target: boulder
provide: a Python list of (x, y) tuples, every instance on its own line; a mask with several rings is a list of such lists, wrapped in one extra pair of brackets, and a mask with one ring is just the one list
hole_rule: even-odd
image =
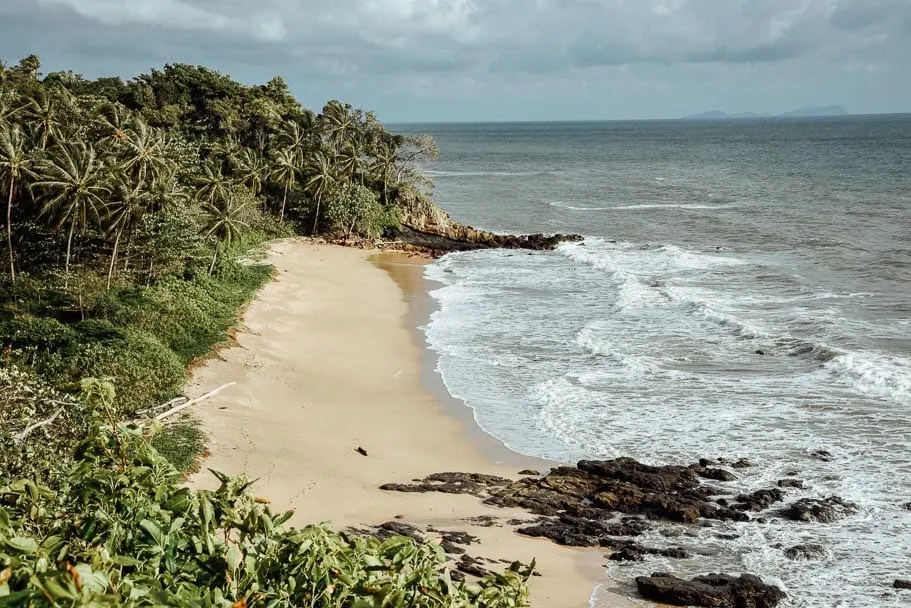
[(900, 579), (896, 579), (893, 584), (893, 588), (898, 589), (911, 590), (911, 580)]
[(784, 500), (784, 493), (781, 489), (775, 488), (756, 491), (751, 494), (738, 495), (734, 508), (739, 510), (759, 512), (765, 510), (773, 504)]
[(777, 482), (778, 488), (791, 488), (802, 489), (804, 486), (804, 482), (799, 479), (782, 479)]
[(825, 499), (803, 499), (786, 508), (782, 513), (785, 517), (796, 521), (832, 523), (857, 512), (859, 506), (836, 496), (832, 496)]
[(647, 600), (678, 606), (695, 606), (711, 608), (773, 608), (786, 597), (785, 593), (777, 587), (765, 584), (760, 578), (747, 574), (737, 577), (724, 574), (712, 574), (696, 577), (689, 581), (664, 573), (656, 573), (646, 577), (636, 577), (636, 583), (640, 594)]
[(828, 554), (826, 549), (823, 545), (812, 543), (807, 543), (798, 545), (785, 549), (784, 554), (788, 559), (796, 561), (804, 560), (809, 561), (821, 560), (826, 558)]

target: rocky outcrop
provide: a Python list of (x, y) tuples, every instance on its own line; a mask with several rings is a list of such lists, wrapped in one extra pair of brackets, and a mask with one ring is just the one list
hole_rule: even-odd
[(496, 234), (476, 229), (457, 222), (450, 216), (424, 196), (416, 196), (415, 198), (400, 202), (402, 225), (395, 235), (396, 240), (407, 247), (420, 250), (434, 257), (452, 252), (496, 248), (543, 250), (552, 250), (560, 243), (566, 241), (581, 241), (582, 237), (578, 235), (545, 235), (541, 234), (525, 235)]
[(435, 258), (453, 252), (500, 248), (505, 249), (554, 250), (559, 243), (567, 241), (582, 241), (582, 236), (561, 234), (549, 235), (539, 234), (523, 235), (497, 234), (478, 230), (458, 224), (455, 224), (444, 232), (426, 232), (403, 225), (396, 235), (397, 240), (412, 248), (424, 251)]
[(893, 588), (898, 589), (907, 590), (911, 590), (911, 580), (900, 579), (896, 579), (893, 584)]
[(724, 574), (713, 574), (697, 577), (689, 581), (664, 573), (656, 573), (648, 577), (637, 577), (636, 583), (641, 595), (648, 600), (678, 606), (696, 606), (712, 608), (773, 608), (786, 598), (786, 594), (777, 587), (765, 584), (760, 578), (747, 574), (737, 577)]
[(825, 547), (823, 545), (812, 543), (798, 545), (785, 549), (784, 554), (788, 559), (796, 561), (803, 560), (811, 561), (816, 560), (821, 560), (826, 558), (828, 554)]
[(832, 523), (857, 512), (859, 506), (836, 496), (832, 496), (825, 499), (802, 499), (785, 509), (782, 514), (786, 517), (795, 521), (813, 522)]

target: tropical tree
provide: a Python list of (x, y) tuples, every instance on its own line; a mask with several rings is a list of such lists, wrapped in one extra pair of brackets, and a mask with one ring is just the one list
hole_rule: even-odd
[(357, 122), (350, 105), (333, 100), (326, 104), (320, 117), (319, 124), (327, 139), (337, 153), (343, 149), (357, 133)]
[(69, 225), (68, 232), (65, 268), (65, 290), (69, 284), (73, 236), (77, 231), (83, 234), (90, 222), (99, 219), (105, 207), (105, 197), (110, 191), (105, 182), (104, 168), (92, 146), (82, 143), (57, 145), (40, 166), (38, 179), (32, 184), (33, 188), (43, 191), (48, 195), (43, 204), (42, 215), (50, 217), (54, 228), (58, 229), (64, 225)]
[(16, 196), (18, 186), (24, 176), (30, 174), (31, 158), (26, 149), (26, 145), (21, 131), (17, 125), (1, 125), (0, 130), (0, 176), (3, 180), (2, 187), (6, 187), (7, 195), (7, 206), (6, 221), (10, 276), (11, 283), (15, 285), (15, 267), (12, 234), (12, 213), (13, 201)]
[(161, 134), (141, 120), (135, 120), (132, 128), (126, 131), (127, 137), (122, 141), (125, 148), (125, 159), (123, 163), (123, 169), (129, 173), (137, 186), (155, 179), (168, 165), (169, 161)]
[(36, 134), (40, 139), (40, 146), (42, 150), (46, 149), (51, 140), (58, 137), (64, 124), (63, 112), (66, 106), (72, 107), (74, 103), (72, 95), (62, 89), (56, 89), (49, 91), (42, 87), (36, 94), (28, 99), (24, 108), (25, 117), (32, 124)]
[(197, 184), (196, 196), (202, 201), (209, 204), (226, 199), (229, 195), (234, 182), (223, 174), (217, 164), (210, 160), (203, 164), (202, 171), (196, 178), (196, 186)]
[(107, 214), (105, 220), (105, 229), (108, 236), (114, 236), (113, 248), (107, 276), (107, 287), (110, 288), (121, 238), (125, 234), (129, 234), (138, 226), (149, 207), (150, 199), (150, 193), (130, 184), (128, 177), (120, 175), (116, 181), (113, 191), (113, 200), (107, 205)]
[(296, 182), (298, 173), (298, 160), (292, 148), (289, 147), (280, 149), (276, 154), (271, 169), (270, 178), (282, 185), (284, 190), (280, 214), (280, 222), (283, 222), (289, 189)]
[(249, 148), (244, 148), (236, 160), (236, 168), (238, 181), (252, 192), (254, 196), (258, 195), (262, 188), (263, 181), (268, 172), (268, 168), (263, 158), (260, 154)]
[(235, 190), (226, 198), (209, 203), (203, 207), (208, 216), (204, 229), (204, 233), (207, 238), (214, 237), (215, 241), (214, 253), (209, 270), (209, 274), (213, 273), (217, 260), (219, 246), (223, 243), (228, 246), (241, 235), (243, 228), (250, 227), (243, 219), (243, 212), (246, 207), (246, 203), (241, 201), (242, 195), (241, 191)]
[(309, 165), (309, 172), (310, 176), (306, 184), (308, 190), (314, 198), (316, 202), (313, 224), (311, 234), (315, 234), (317, 227), (319, 218), (321, 202), (334, 187), (336, 180), (334, 173), (334, 169), (327, 155), (321, 151), (317, 151), (313, 156)]
[(384, 205), (389, 205), (389, 187), (396, 164), (398, 152), (399, 137), (390, 137), (388, 141), (378, 147), (372, 162), (370, 168), (376, 177), (382, 184), (382, 200)]

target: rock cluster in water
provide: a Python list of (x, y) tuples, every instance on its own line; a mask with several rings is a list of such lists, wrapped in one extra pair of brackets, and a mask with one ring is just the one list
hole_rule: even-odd
[(507, 249), (552, 250), (562, 242), (582, 241), (581, 235), (566, 235), (562, 234), (548, 235), (540, 234), (520, 235), (498, 234), (478, 230), (455, 223), (444, 231), (427, 232), (403, 225), (396, 235), (397, 240), (405, 245), (404, 249), (415, 249), (423, 251), (435, 258), (450, 252), (500, 248)]
[[(575, 466), (554, 467), (546, 476), (534, 474), (515, 480), (489, 475), (465, 473), (441, 473), (408, 483), (392, 483), (381, 486), (383, 490), (405, 492), (437, 492), (475, 495), (489, 505), (521, 508), (539, 517), (533, 522), (516, 522), (519, 534), (548, 538), (561, 545), (610, 548), (615, 552), (608, 557), (617, 561), (640, 561), (650, 554), (682, 559), (690, 556), (683, 548), (658, 549), (642, 546), (634, 540), (661, 520), (689, 524), (717, 521), (750, 522), (752, 513), (764, 512), (785, 500), (790, 489), (803, 487), (799, 479), (783, 479), (775, 487), (744, 494), (730, 492), (723, 484), (738, 479), (735, 470), (750, 467), (747, 460), (733, 462), (704, 460), (689, 466), (649, 466), (628, 457), (605, 461), (583, 460)], [(683, 601), (700, 606), (773, 606), (785, 596), (778, 588), (766, 585), (754, 576), (713, 575), (685, 581), (661, 573), (636, 581), (646, 598), (672, 603)], [(803, 499), (779, 508), (778, 515), (796, 521), (831, 522), (856, 512), (857, 506), (838, 497), (822, 499)], [(782, 550), (790, 559), (824, 559), (826, 554), (825, 548), (813, 543)]]
[(640, 595), (649, 600), (677, 606), (696, 606), (714, 608), (772, 608), (786, 597), (785, 593), (775, 586), (768, 585), (756, 576), (745, 574), (739, 577), (722, 574), (711, 574), (688, 580), (681, 579), (666, 573), (656, 573), (648, 577), (637, 577), (636, 582)]

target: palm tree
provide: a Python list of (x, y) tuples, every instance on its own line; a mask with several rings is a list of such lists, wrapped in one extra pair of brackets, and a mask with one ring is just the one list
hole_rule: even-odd
[(247, 203), (241, 203), (239, 193), (235, 190), (226, 198), (205, 204), (204, 209), (208, 216), (208, 220), (204, 228), (204, 233), (206, 237), (214, 236), (216, 241), (212, 260), (209, 270), (209, 274), (213, 273), (217, 260), (219, 244), (224, 243), (228, 245), (240, 236), (241, 229), (249, 226), (242, 218), (242, 213)]
[(24, 176), (30, 173), (31, 159), (25, 148), (24, 136), (18, 126), (5, 125), (0, 130), (0, 173), (7, 190), (7, 205), (6, 222), (11, 284), (15, 284), (15, 272), (14, 255), (12, 239), (12, 207), (18, 184)]
[(398, 148), (398, 138), (392, 137), (376, 150), (373, 162), (371, 168), (382, 182), (383, 186), (383, 205), (389, 205), (388, 188), (397, 158)]
[(204, 163), (201, 174), (196, 179), (196, 183), (197, 187), (196, 196), (205, 203), (212, 203), (227, 198), (233, 185), (232, 181), (224, 175), (215, 163), (210, 160)]
[(310, 177), (306, 184), (307, 188), (315, 198), (317, 204), (314, 216), (314, 220), (311, 234), (315, 234), (318, 222), (321, 203), (325, 196), (333, 187), (335, 183), (335, 178), (333, 168), (327, 155), (323, 151), (318, 151), (313, 156), (309, 167), (310, 171)]
[(351, 106), (347, 104), (344, 105), (337, 101), (333, 100), (326, 104), (320, 117), (320, 125), (330, 143), (336, 152), (340, 152), (349, 141), (356, 130), (357, 126), (351, 111)]
[(35, 131), (40, 138), (40, 146), (42, 150), (46, 149), (51, 139), (57, 138), (64, 123), (62, 115), (64, 108), (74, 106), (74, 100), (71, 94), (63, 89), (58, 88), (49, 92), (42, 87), (35, 96), (28, 99), (24, 108), (25, 116), (32, 124)]
[(249, 148), (244, 148), (237, 158), (237, 176), (238, 182), (242, 184), (250, 190), (256, 197), (261, 190), (264, 177), (267, 173), (267, 167), (263, 158), (261, 155)]
[(121, 238), (126, 233), (130, 233), (138, 226), (149, 207), (150, 199), (150, 193), (129, 185), (129, 178), (121, 175), (115, 182), (114, 193), (114, 200), (107, 206), (107, 215), (105, 219), (105, 227), (107, 234), (115, 237), (112, 254), (107, 277), (107, 287), (110, 288)]
[(129, 111), (126, 107), (118, 103), (114, 102), (102, 106), (101, 113), (98, 123), (104, 135), (103, 141), (111, 145), (113, 149), (117, 150), (121, 148), (129, 137), (129, 132), (132, 126), (133, 121)]
[(109, 189), (105, 183), (102, 164), (99, 160), (93, 147), (82, 143), (59, 145), (54, 148), (52, 154), (41, 164), (39, 178), (31, 187), (46, 191), (49, 197), (43, 204), (42, 215), (52, 216), (52, 225), (56, 230), (65, 224), (69, 224), (65, 269), (65, 290), (68, 286), (73, 236), (76, 231), (84, 232), (90, 221), (97, 220), (105, 206), (103, 196), (109, 193)]
[(163, 139), (158, 131), (150, 127), (143, 121), (136, 119), (133, 128), (126, 131), (127, 137), (123, 141), (126, 151), (126, 157), (122, 167), (133, 177), (136, 186), (154, 179), (170, 163), (166, 152)]
[(288, 147), (279, 150), (275, 157), (273, 165), (270, 174), (270, 178), (283, 185), (284, 191), (280, 214), (280, 222), (283, 222), (284, 215), (287, 201), (289, 188), (296, 182), (298, 170), (298, 160), (292, 148)]

